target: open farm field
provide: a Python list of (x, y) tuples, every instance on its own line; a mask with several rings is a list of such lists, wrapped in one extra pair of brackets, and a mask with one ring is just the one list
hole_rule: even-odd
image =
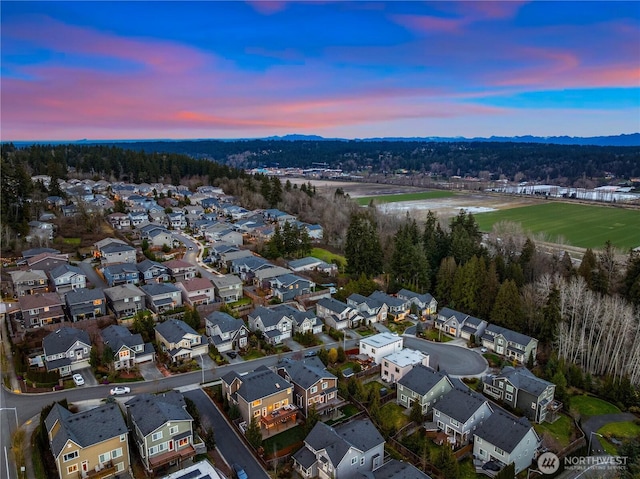
[(525, 231), (544, 234), (552, 243), (558, 238), (564, 238), (561, 242), (584, 248), (602, 248), (608, 239), (615, 247), (625, 250), (640, 246), (640, 211), (592, 205), (574, 204), (559, 202), (545, 203), (478, 214), (475, 217), (482, 231), (488, 232), (496, 222), (505, 221), (520, 223)]
[(378, 204), (411, 201), (427, 200), (432, 199), (448, 198), (454, 196), (454, 193), (448, 191), (434, 190), (435, 191), (430, 191), (410, 193), (404, 193), (388, 195), (357, 197), (356, 202), (362, 206), (368, 205), (372, 199)]

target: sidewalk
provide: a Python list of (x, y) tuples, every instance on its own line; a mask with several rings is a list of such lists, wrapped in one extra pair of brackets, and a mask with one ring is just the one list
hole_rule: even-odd
[(11, 390), (15, 393), (21, 393), (21, 385), (15, 373), (13, 365), (13, 356), (11, 350), (11, 346), (7, 336), (7, 331), (4, 327), (0, 328), (1, 343), (2, 351), (5, 356), (7, 360), (7, 370), (2, 370), (3, 380), (3, 386), (5, 386), (4, 377), (6, 373), (9, 377)]

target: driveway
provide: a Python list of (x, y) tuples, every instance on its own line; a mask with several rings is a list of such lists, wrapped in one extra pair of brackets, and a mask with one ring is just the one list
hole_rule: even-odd
[(93, 267), (91, 263), (91, 259), (86, 259), (79, 263), (78, 262), (78, 266), (83, 272), (87, 277), (88, 282), (97, 288), (102, 289), (109, 287), (104, 280), (99, 276)]
[(297, 342), (290, 338), (283, 340), (284, 344), (293, 351), (299, 351), (303, 349), (303, 346), (301, 345)]
[(164, 377), (162, 373), (158, 369), (154, 361), (147, 361), (149, 362), (140, 363), (138, 366), (140, 372), (145, 381), (150, 381), (160, 379)]
[(604, 426), (611, 423), (622, 422), (632, 422), (636, 420), (635, 414), (627, 413), (617, 413), (615, 414), (607, 414), (594, 416), (582, 422), (581, 426), (585, 434), (585, 439), (588, 443), (591, 439), (591, 447), (590, 451), (591, 455), (607, 454), (604, 450), (600, 441), (601, 438), (597, 435), (597, 431)]
[(403, 336), (404, 340), (404, 347), (421, 351), (430, 355), (430, 366), (444, 371), (453, 376), (474, 377), (472, 376), (480, 377), (488, 369), (488, 365), (484, 357), (474, 350), (470, 350), (462, 346), (452, 345), (449, 343), (439, 343), (408, 336)]
[(73, 370), (73, 374), (79, 373), (83, 377), (85, 382), (84, 386), (96, 386), (100, 384), (95, 377), (92, 371), (91, 367), (87, 367), (74, 371)]
[(194, 402), (200, 414), (201, 420), (204, 427), (213, 427), (215, 432), (216, 444), (220, 452), (229, 465), (236, 463), (243, 467), (249, 478), (254, 479), (269, 479), (269, 477), (245, 445), (243, 441), (239, 438), (236, 431), (226, 420), (208, 396), (200, 389), (184, 392), (184, 395)]

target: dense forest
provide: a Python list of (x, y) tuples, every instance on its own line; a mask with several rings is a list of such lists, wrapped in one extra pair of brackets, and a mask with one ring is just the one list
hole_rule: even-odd
[(575, 181), (584, 177), (597, 180), (609, 175), (624, 179), (640, 176), (640, 147), (587, 146), (504, 142), (450, 142), (400, 141), (349, 141), (327, 140), (312, 141), (254, 140), (230, 141), (203, 140), (199, 141), (168, 141), (116, 143), (117, 147), (140, 151), (174, 153), (188, 155), (194, 158), (210, 159), (239, 168), (254, 168), (264, 166), (294, 167), (309, 168), (321, 163), (350, 172), (368, 169), (373, 172), (386, 173), (403, 169), (419, 173), (431, 173), (446, 177), (454, 175), (485, 176), (489, 173), (494, 180), (503, 175), (509, 179), (519, 178), (530, 181), (549, 181), (571, 187)]

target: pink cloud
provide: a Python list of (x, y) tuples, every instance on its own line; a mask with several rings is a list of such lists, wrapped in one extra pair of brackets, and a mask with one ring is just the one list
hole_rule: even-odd
[(266, 15), (270, 15), (281, 11), (285, 9), (288, 3), (284, 1), (258, 0), (246, 2), (259, 13)]
[(410, 15), (400, 14), (391, 16), (392, 20), (408, 29), (422, 33), (460, 33), (463, 26), (467, 25), (469, 22), (462, 18), (446, 18), (433, 16), (419, 15)]

